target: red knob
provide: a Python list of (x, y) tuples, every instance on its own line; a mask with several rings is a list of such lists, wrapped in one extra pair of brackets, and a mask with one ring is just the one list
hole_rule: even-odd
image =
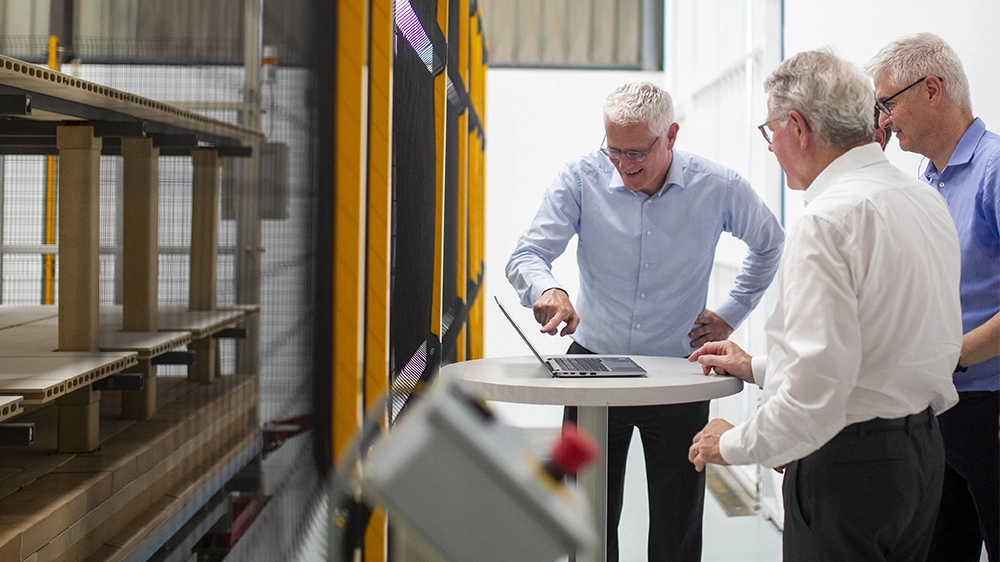
[(554, 445), (551, 455), (553, 467), (563, 474), (575, 475), (578, 470), (596, 458), (599, 452), (597, 445), (591, 437), (579, 430), (575, 424), (567, 422), (563, 425), (561, 437)]

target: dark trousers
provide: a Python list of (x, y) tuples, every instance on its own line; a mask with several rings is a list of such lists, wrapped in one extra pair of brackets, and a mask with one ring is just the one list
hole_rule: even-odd
[[(625, 469), (628, 451), (634, 428), (639, 427), (645, 459), (649, 513), (648, 562), (696, 562), (701, 560), (705, 478), (705, 472), (698, 473), (686, 457), (694, 435), (706, 425), (708, 420), (709, 401), (686, 404), (608, 408), (608, 481), (607, 562), (619, 561), (618, 535), (617, 530), (622, 510)], [(574, 342), (567, 353), (588, 354), (592, 352)], [(567, 408), (564, 418), (576, 422), (576, 408)]]
[(1000, 392), (968, 392), (960, 394), (959, 404), (940, 415), (939, 421), (944, 441), (946, 462), (942, 499), (928, 557), (928, 561), (967, 562), (978, 562), (984, 541), (990, 562), (997, 562), (1000, 557), (1000, 462), (1000, 447), (998, 443), (998, 417), (1000, 413)]
[(849, 426), (816, 452), (787, 466), (784, 474), (783, 493), (785, 520), (783, 539), (783, 561), (788, 562), (859, 561), (923, 562), (927, 554), (939, 504), (944, 470), (944, 448), (937, 421), (929, 409), (923, 413), (894, 420), (873, 420)]

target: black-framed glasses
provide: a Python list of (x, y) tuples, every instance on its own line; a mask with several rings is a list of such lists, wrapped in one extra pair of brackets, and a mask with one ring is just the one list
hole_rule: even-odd
[[(882, 113), (886, 115), (891, 115), (891, 107), (889, 104), (892, 100), (927, 79), (930, 75), (925, 75), (923, 77), (888, 97), (880, 100), (876, 100), (875, 107)], [(943, 81), (943, 78), (937, 77), (938, 79)]]
[[(603, 147), (600, 150), (610, 159), (615, 161), (620, 160), (623, 154), (629, 159), (635, 162), (643, 162), (645, 159), (647, 154), (651, 151), (662, 135), (657, 137), (647, 149), (641, 151), (635, 150), (627, 150), (623, 151), (615, 148)], [(602, 144), (603, 146), (606, 135), (604, 140), (602, 138)]]
[(770, 120), (758, 126), (758, 128), (763, 136), (765, 140), (768, 144), (772, 144), (773, 129), (769, 125), (781, 119), (782, 118), (778, 117)]

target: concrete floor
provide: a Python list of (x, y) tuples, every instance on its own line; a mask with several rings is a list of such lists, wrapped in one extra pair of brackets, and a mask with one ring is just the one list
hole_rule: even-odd
[[(706, 493), (703, 539), (703, 562), (776, 562), (781, 560), (781, 533), (772, 522), (760, 516), (728, 517), (710, 493)], [(636, 434), (632, 442), (626, 471), (625, 494), (622, 518), (619, 527), (620, 551), (620, 562), (646, 562), (646, 552), (648, 521), (648, 508), (645, 483), (645, 469), (643, 461), (641, 441)]]

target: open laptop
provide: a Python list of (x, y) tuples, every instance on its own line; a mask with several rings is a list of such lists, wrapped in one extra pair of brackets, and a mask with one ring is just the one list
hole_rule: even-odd
[(645, 377), (647, 372), (630, 358), (625, 356), (589, 355), (560, 355), (543, 358), (496, 296), (493, 297), (507, 319), (531, 350), (536, 357), (553, 377)]

